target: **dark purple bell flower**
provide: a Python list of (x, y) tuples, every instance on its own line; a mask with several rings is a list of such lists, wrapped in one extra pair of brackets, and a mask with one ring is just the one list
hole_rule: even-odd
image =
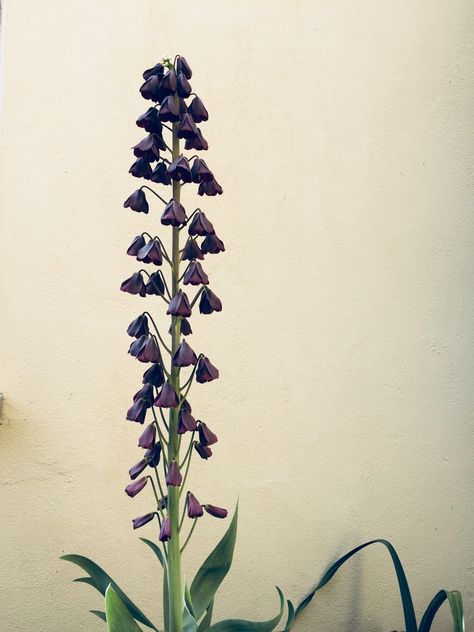
[(219, 372), (217, 368), (212, 365), (208, 358), (204, 356), (200, 356), (197, 364), (196, 373), (196, 381), (200, 383), (204, 383), (209, 382), (219, 377)]
[(133, 400), (135, 402), (140, 399), (144, 399), (147, 407), (150, 407), (153, 403), (154, 397), (153, 384), (147, 383), (134, 395)]
[(151, 449), (155, 445), (156, 435), (156, 427), (154, 423), (150, 423), (152, 424), (148, 425), (140, 436), (138, 440), (138, 447), (145, 449)]
[(178, 227), (181, 225), (186, 223), (186, 215), (184, 207), (177, 201), (172, 198), (169, 203), (166, 205), (160, 220), (163, 225), (170, 225), (174, 227)]
[(129, 170), (129, 173), (136, 177), (142, 177), (146, 179), (150, 179), (152, 172), (150, 164), (145, 158), (140, 157), (133, 163)]
[(151, 176), (150, 180), (155, 183), (160, 183), (168, 186), (171, 182), (171, 178), (167, 170), (167, 166), (165, 162), (159, 162), (154, 169)]
[(163, 385), (165, 381), (164, 373), (161, 364), (155, 362), (143, 375), (143, 383), (148, 383), (152, 384), (157, 388)]
[(160, 81), (162, 79), (165, 70), (163, 64), (159, 63), (156, 64), (156, 65), (151, 68), (144, 71), (142, 77), (143, 75), (144, 80), (148, 80), (151, 77), (155, 75), (159, 77)]
[(211, 196), (220, 195), (224, 192), (222, 188), (215, 179), (207, 181), (202, 181), (198, 188), (198, 195), (204, 195)]
[(135, 480), (145, 469), (148, 465), (148, 459), (144, 458), (143, 458), (129, 470), (129, 475), (132, 480)]
[(188, 160), (184, 155), (179, 155), (168, 167), (168, 172), (172, 179), (176, 181), (181, 180), (188, 183), (192, 181), (190, 166)]
[(186, 399), (184, 399), (181, 404), (180, 410), (185, 410), (190, 413), (192, 412), (192, 408), (188, 400)]
[(166, 484), (169, 486), (180, 486), (182, 482), (182, 476), (179, 469), (178, 465), (174, 459), (169, 468), (165, 478)]
[(170, 382), (165, 382), (159, 394), (154, 401), (155, 406), (163, 408), (174, 408), (178, 406), (178, 398), (176, 393), (173, 387), (168, 383)]
[(209, 221), (204, 212), (198, 210), (194, 215), (188, 228), (189, 235), (194, 236), (206, 236), (214, 233), (214, 229), (212, 223)]
[(124, 208), (131, 208), (133, 211), (140, 212), (147, 214), (149, 210), (149, 206), (144, 192), (140, 189), (138, 189), (129, 196), (124, 203)]
[(162, 131), (162, 125), (158, 117), (158, 112), (156, 108), (150, 107), (145, 113), (139, 116), (136, 122), (136, 125), (141, 128), (150, 133), (156, 133), (161, 135)]
[(195, 419), (189, 411), (181, 409), (179, 413), (178, 425), (177, 432), (179, 434), (183, 434), (186, 432), (191, 432), (195, 430), (197, 426), (197, 423)]
[(167, 315), (176, 316), (181, 316), (186, 318), (190, 316), (192, 312), (191, 309), (188, 297), (182, 290), (179, 290), (175, 296), (171, 300), (168, 306)]
[(143, 335), (147, 336), (149, 332), (148, 324), (148, 320), (145, 314), (141, 314), (135, 319), (131, 322), (127, 329), (127, 334), (132, 337), (138, 338)]
[(187, 78), (183, 72), (178, 72), (177, 77), (177, 90), (178, 94), (181, 98), (185, 98), (189, 97), (192, 91), (192, 88)]
[(153, 162), (159, 160), (160, 156), (160, 149), (166, 149), (163, 139), (157, 134), (150, 134), (144, 138), (132, 148), (135, 156), (144, 158), (147, 162)]
[(194, 448), (201, 458), (206, 460), (212, 456), (212, 451), (210, 447), (206, 446), (204, 446), (200, 443), (196, 441), (194, 443)]
[(149, 522), (154, 518), (156, 512), (153, 512), (136, 518), (132, 520), (133, 528), (134, 530), (143, 526)]
[(177, 80), (176, 73), (172, 70), (168, 70), (164, 75), (161, 82), (160, 90), (163, 95), (167, 94), (171, 94), (175, 92), (177, 87)]
[(163, 521), (159, 534), (159, 539), (161, 542), (165, 542), (169, 540), (171, 537), (171, 523), (169, 517), (166, 517)]
[(120, 287), (121, 291), (129, 293), (133, 295), (139, 295), (143, 297), (146, 296), (145, 284), (142, 276), (140, 272), (136, 272), (129, 278), (122, 282)]
[(143, 477), (128, 485), (125, 489), (127, 495), (132, 498), (138, 494), (146, 485), (148, 481), (148, 477)]
[(158, 362), (161, 358), (160, 352), (154, 338), (150, 336), (145, 346), (141, 348), (136, 357), (141, 362), (145, 363), (150, 362), (154, 363)]
[(145, 263), (153, 263), (156, 265), (162, 265), (163, 259), (160, 243), (157, 239), (150, 239), (139, 251), (136, 257), (138, 261), (141, 261)]
[(149, 100), (155, 101), (160, 101), (162, 96), (161, 88), (161, 82), (160, 77), (156, 75), (152, 75), (142, 84), (139, 90), (143, 98)]
[(186, 113), (181, 116), (180, 122), (177, 128), (177, 134), (178, 138), (186, 139), (193, 138), (197, 135), (197, 128), (190, 114)]
[(133, 240), (126, 252), (127, 255), (133, 256), (135, 257), (138, 253), (145, 243), (145, 239), (144, 239), (143, 235), (137, 235)]
[(204, 181), (210, 181), (214, 178), (213, 174), (203, 159), (196, 157), (191, 168), (192, 178), (194, 183), (200, 183)]
[(190, 492), (188, 492), (186, 501), (187, 503), (187, 514), (189, 518), (197, 518), (203, 516), (203, 509), (201, 505), (194, 495)]
[(195, 353), (188, 343), (184, 339), (179, 345), (172, 359), (172, 365), (179, 367), (185, 367), (197, 364), (197, 357)]
[(192, 77), (192, 71), (188, 63), (184, 57), (180, 56), (177, 58), (176, 65), (176, 69), (178, 73), (182, 72), (188, 80)]
[(195, 239), (188, 239), (183, 249), (181, 256), (181, 261), (199, 259), (203, 261), (204, 257)]
[(174, 122), (179, 120), (180, 116), (179, 105), (175, 100), (174, 96), (170, 95), (165, 98), (162, 102), (160, 106), (158, 114), (160, 121), (167, 122)]
[(185, 101), (183, 98), (179, 98), (179, 109), (180, 115), (186, 114), (188, 111), (188, 109)]
[(200, 299), (199, 306), (199, 310), (201, 314), (210, 314), (214, 312), (214, 311), (218, 312), (222, 311), (222, 304), (220, 300), (214, 292), (208, 288), (204, 288), (201, 294)]
[(159, 465), (162, 448), (160, 442), (158, 442), (150, 449), (145, 453), (145, 458), (148, 459), (148, 463), (150, 467), (155, 468)]
[(181, 335), (187, 336), (192, 334), (192, 329), (190, 324), (188, 320), (184, 318), (183, 317), (180, 321), (180, 331)]
[(203, 103), (201, 99), (196, 95), (191, 102), (188, 109), (193, 118), (196, 123), (200, 123), (204, 121), (207, 121), (209, 117), (208, 112)]
[(215, 506), (213, 505), (207, 504), (203, 506), (203, 507), (207, 513), (214, 517), (223, 519), (227, 517), (228, 513), (226, 509)]
[(139, 353), (143, 350), (147, 343), (149, 339), (148, 335), (143, 334), (133, 342), (130, 346), (128, 353), (133, 357), (137, 357)]
[[(209, 146), (207, 141), (203, 136), (201, 130), (197, 127), (197, 134), (194, 138), (186, 139), (185, 146), (186, 150), (194, 149), (199, 151), (200, 150), (207, 150)], [(196, 119), (192, 118), (196, 121)]]
[(165, 290), (164, 283), (161, 276), (158, 272), (154, 272), (156, 273), (151, 274), (149, 279), (145, 286), (146, 294), (149, 295), (163, 295)]
[(205, 254), (217, 254), (226, 250), (223, 242), (218, 237), (215, 233), (211, 234), (212, 235), (207, 235), (201, 244), (201, 251)]
[(132, 421), (137, 422), (143, 424), (145, 420), (147, 408), (147, 402), (143, 399), (139, 399), (132, 404), (132, 405), (128, 410), (126, 415), (126, 419)]
[(200, 284), (207, 285), (209, 282), (208, 276), (204, 271), (200, 263), (193, 260), (189, 265), (183, 277), (183, 284), (200, 285)]
[(198, 421), (198, 426), (199, 440), (202, 446), (209, 446), (217, 443), (218, 439), (216, 435), (211, 431), (205, 423)]

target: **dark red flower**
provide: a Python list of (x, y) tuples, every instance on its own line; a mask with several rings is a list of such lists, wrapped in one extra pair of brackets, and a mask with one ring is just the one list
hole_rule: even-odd
[(161, 99), (162, 94), (160, 90), (161, 81), (159, 76), (155, 75), (152, 75), (142, 84), (139, 90), (143, 98), (148, 100), (157, 101)]
[(174, 122), (179, 120), (180, 116), (179, 106), (174, 97), (175, 96), (170, 95), (165, 98), (162, 102), (159, 109), (158, 114), (160, 121), (167, 122)]
[(198, 210), (194, 215), (188, 228), (189, 235), (194, 236), (206, 236), (215, 232), (212, 223), (209, 221), (204, 212)]
[(134, 529), (140, 528), (149, 522), (154, 518), (156, 512), (153, 512), (136, 518), (132, 520), (133, 528)]
[(157, 467), (160, 461), (161, 452), (162, 450), (161, 443), (158, 442), (153, 446), (145, 453), (145, 457), (148, 461), (148, 465), (153, 468)]
[(136, 122), (136, 125), (141, 128), (150, 133), (157, 133), (161, 135), (162, 131), (162, 125), (158, 117), (158, 112), (156, 108), (150, 107), (145, 113), (139, 116)]
[(146, 294), (149, 295), (163, 295), (165, 288), (163, 280), (161, 276), (158, 272), (154, 272), (156, 273), (151, 274), (149, 279), (145, 286)]
[(137, 399), (128, 410), (126, 415), (126, 419), (132, 421), (143, 424), (145, 420), (147, 408), (147, 402), (143, 399)]
[(167, 473), (165, 479), (167, 486), (180, 486), (182, 482), (182, 476), (179, 469), (178, 465), (174, 459), (170, 465)]
[(218, 440), (217, 436), (211, 431), (205, 423), (198, 421), (198, 426), (199, 440), (202, 446), (209, 446), (215, 444)]
[(200, 356), (197, 364), (196, 371), (196, 381), (200, 383), (204, 383), (209, 382), (219, 377), (219, 372), (217, 368), (212, 365), (208, 358), (204, 356)]
[(204, 288), (202, 292), (200, 297), (199, 308), (201, 314), (210, 314), (214, 312), (214, 311), (218, 312), (222, 311), (222, 304), (220, 300), (214, 292), (208, 288)]
[(163, 225), (170, 225), (176, 227), (186, 223), (186, 216), (184, 207), (176, 200), (173, 199), (166, 205), (160, 220)]
[(183, 284), (200, 285), (200, 284), (207, 285), (209, 282), (208, 276), (204, 271), (200, 263), (193, 260), (189, 265), (184, 274), (183, 279)]
[(187, 500), (187, 513), (189, 518), (197, 518), (203, 516), (203, 509), (201, 505), (194, 495), (190, 492), (188, 492), (186, 502)]
[(182, 290), (179, 290), (175, 296), (171, 300), (168, 306), (167, 314), (173, 316), (178, 316), (187, 317), (191, 316), (191, 309), (188, 297)]
[(183, 249), (181, 256), (181, 261), (199, 259), (203, 261), (204, 257), (195, 239), (188, 239)]
[(179, 96), (183, 98), (189, 97), (192, 91), (192, 88), (187, 78), (183, 72), (178, 72), (177, 79), (177, 91)]
[(130, 484), (125, 488), (125, 492), (126, 492), (128, 496), (133, 498), (135, 496), (146, 486), (148, 479), (147, 477), (144, 477)]
[(136, 272), (129, 278), (122, 282), (120, 287), (121, 291), (129, 293), (133, 295), (139, 295), (143, 297), (146, 295), (145, 284), (142, 276), (140, 272)]
[(159, 394), (154, 401), (155, 406), (163, 408), (174, 408), (178, 406), (178, 398), (176, 393), (173, 387), (168, 383), (170, 382), (165, 382)]
[(144, 399), (148, 408), (153, 404), (154, 397), (153, 384), (147, 383), (134, 395), (133, 400), (135, 402), (140, 399)]
[(188, 182), (188, 183), (192, 181), (190, 166), (188, 160), (184, 155), (180, 155), (169, 165), (167, 171), (171, 178), (176, 181), (182, 180), (184, 182)]
[(132, 256), (136, 256), (145, 243), (145, 239), (144, 239), (143, 235), (137, 235), (133, 240), (126, 252), (126, 254)]
[(141, 157), (136, 160), (129, 169), (129, 173), (136, 177), (142, 177), (146, 179), (150, 179), (152, 172), (150, 164), (146, 159)]
[(160, 150), (165, 150), (166, 146), (161, 136), (157, 134), (150, 134), (144, 138), (132, 148), (135, 156), (144, 158), (147, 162), (153, 162), (159, 160), (160, 156)]
[(195, 419), (192, 415), (191, 412), (185, 409), (181, 408), (179, 413), (178, 426), (177, 430), (178, 434), (183, 434), (186, 432), (190, 432), (194, 431), (197, 427), (197, 423)]
[(137, 353), (137, 359), (141, 362), (150, 362), (154, 363), (158, 362), (161, 358), (160, 352), (158, 347), (153, 336), (150, 336), (147, 341), (146, 345)]
[(127, 329), (127, 334), (132, 337), (138, 338), (143, 335), (148, 335), (149, 331), (148, 324), (148, 320), (145, 314), (141, 314), (135, 319), (131, 322)]
[(151, 181), (155, 183), (160, 183), (168, 186), (171, 182), (171, 178), (167, 171), (167, 166), (165, 162), (159, 162), (154, 169), (150, 178)]
[(176, 63), (176, 69), (178, 73), (182, 72), (188, 80), (192, 77), (192, 71), (189, 65), (184, 57), (180, 56), (178, 56)]
[(154, 423), (150, 423), (152, 424), (148, 425), (140, 436), (138, 440), (138, 447), (145, 449), (151, 449), (155, 445), (156, 435), (156, 427)]
[(187, 139), (195, 137), (197, 134), (197, 128), (190, 114), (186, 113), (181, 116), (180, 122), (177, 128), (177, 134), (178, 138), (182, 138)]
[(209, 146), (207, 141), (203, 136), (199, 128), (197, 128), (197, 134), (194, 138), (186, 139), (185, 146), (186, 150), (194, 149), (199, 151), (200, 150), (207, 150)]
[(161, 265), (163, 261), (163, 258), (161, 250), (160, 243), (157, 239), (150, 239), (139, 251), (136, 256), (137, 260), (141, 261), (145, 263), (153, 263), (156, 265)]
[(140, 212), (147, 214), (149, 210), (149, 206), (145, 194), (142, 189), (138, 189), (131, 194), (125, 201), (123, 206), (126, 208), (131, 208), (133, 211)]
[(213, 174), (208, 167), (204, 160), (196, 157), (191, 168), (192, 177), (193, 183), (200, 183), (206, 181), (210, 181), (214, 178)]
[(171, 525), (170, 518), (166, 517), (163, 521), (159, 534), (159, 539), (161, 542), (165, 542), (169, 540), (171, 537)]
[(195, 353), (187, 342), (184, 339), (179, 345), (172, 359), (172, 365), (179, 367), (185, 367), (197, 364), (197, 357)]
[(137, 357), (138, 355), (146, 345), (149, 339), (148, 335), (141, 335), (141, 336), (131, 344), (128, 353), (134, 357)]
[(207, 181), (202, 181), (198, 188), (198, 195), (204, 195), (211, 196), (220, 195), (224, 192), (222, 188), (215, 179)]
[(200, 123), (204, 121), (207, 121), (209, 117), (208, 112), (200, 98), (196, 95), (191, 102), (188, 109), (193, 118), (196, 123)]
[(201, 458), (206, 460), (212, 456), (212, 452), (211, 448), (207, 446), (203, 446), (203, 445), (196, 441), (194, 443), (194, 448)]
[(225, 251), (224, 243), (218, 237), (214, 232), (213, 234), (207, 235), (201, 244), (201, 251), (205, 254), (217, 254), (221, 252)]
[(135, 480), (144, 470), (148, 465), (148, 459), (144, 458), (143, 458), (129, 470), (129, 475), (132, 480)]
[(148, 383), (152, 384), (157, 388), (163, 385), (165, 381), (164, 373), (161, 364), (155, 363), (143, 374), (143, 378), (142, 383)]
[(184, 318), (183, 317), (180, 321), (180, 334), (186, 336), (192, 334), (192, 329), (190, 324), (188, 320)]
[(207, 504), (203, 506), (203, 507), (207, 513), (214, 517), (223, 519), (227, 517), (228, 513), (226, 509), (211, 505)]

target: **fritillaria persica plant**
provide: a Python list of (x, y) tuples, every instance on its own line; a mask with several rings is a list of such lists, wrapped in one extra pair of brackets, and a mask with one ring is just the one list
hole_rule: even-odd
[[(105, 596), (105, 611), (90, 611), (105, 621), (110, 632), (140, 632), (140, 624), (157, 631), (175, 632), (272, 632), (282, 618), (285, 602), (279, 588), (280, 610), (271, 620), (256, 622), (232, 619), (213, 624), (212, 617), (215, 594), (231, 566), (237, 529), (237, 510), (223, 537), (201, 566), (190, 586), (183, 584), (181, 557), (199, 520), (205, 519), (204, 514), (220, 519), (227, 518), (227, 510), (209, 502), (202, 503), (200, 490), (188, 485), (192, 458), (211, 459), (218, 438), (207, 422), (197, 418), (190, 403), (192, 384), (211, 382), (219, 377), (219, 371), (206, 355), (193, 350), (191, 319), (197, 311), (206, 317), (222, 310), (222, 302), (213, 290), (205, 269), (205, 260), (224, 251), (224, 245), (206, 213), (205, 199), (223, 192), (212, 170), (201, 156), (209, 146), (199, 126), (208, 120), (208, 111), (191, 86), (192, 70), (184, 57), (178, 55), (173, 61), (166, 59), (144, 72), (140, 94), (152, 104), (135, 122), (147, 135), (132, 148), (135, 159), (128, 172), (143, 183), (125, 199), (124, 207), (138, 213), (153, 214), (156, 218), (157, 234), (141, 233), (133, 238), (126, 253), (138, 262), (137, 268), (121, 285), (121, 290), (137, 297), (138, 314), (128, 326), (127, 333), (133, 339), (128, 352), (144, 369), (140, 385), (126, 413), (126, 419), (142, 427), (137, 440), (140, 458), (129, 470), (130, 481), (124, 492), (132, 499), (138, 494), (149, 493), (150, 511), (132, 520), (133, 529), (147, 527), (154, 536), (154, 540), (142, 539), (156, 555), (163, 569), (163, 603), (162, 628), (158, 628), (127, 596), (103, 569), (89, 559), (79, 555), (63, 556), (87, 572), (88, 576), (76, 580), (93, 586)], [(393, 547), (387, 541), (377, 540), (387, 547), (394, 563), (402, 597), (407, 632), (427, 632), (436, 611), (447, 598), (453, 613), (461, 605), (459, 593), (442, 591), (435, 596), (418, 628), (404, 571)], [(319, 589), (327, 583), (342, 564), (370, 542), (354, 549), (332, 565), (321, 580), (296, 609), (287, 601), (287, 618), (284, 631), (288, 631)], [(196, 188), (203, 208), (184, 208), (181, 198), (182, 187)], [(157, 327), (159, 306), (168, 318), (165, 329)], [(145, 307), (139, 303), (151, 296)]]

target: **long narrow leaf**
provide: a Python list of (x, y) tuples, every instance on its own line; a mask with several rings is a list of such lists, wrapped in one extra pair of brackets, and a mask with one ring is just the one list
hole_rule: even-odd
[(143, 632), (130, 613), (128, 609), (124, 604), (113, 587), (110, 584), (106, 591), (105, 597), (106, 619), (109, 632)]
[(295, 620), (295, 610), (293, 605), (291, 601), (287, 599), (287, 604), (288, 612), (287, 621), (283, 632), (289, 632), (289, 631), (293, 625)]
[(198, 632), (207, 632), (207, 631), (211, 625), (213, 609), (214, 601), (211, 601), (211, 602), (208, 607), (205, 615), (201, 621), (198, 628)]
[(165, 632), (167, 632), (169, 625), (169, 606), (168, 583), (168, 577), (167, 564), (166, 560), (163, 555), (161, 549), (154, 542), (149, 540), (145, 538), (140, 538), (144, 543), (148, 545), (157, 557), (163, 569), (163, 616)]
[(317, 591), (327, 584), (341, 566), (355, 554), (364, 548), (372, 544), (379, 543), (383, 544), (388, 550), (395, 568), (403, 607), (406, 632), (417, 632), (417, 622), (412, 599), (409, 587), (404, 570), (397, 553), (395, 549), (391, 543), (382, 539), (376, 539), (363, 544), (355, 548), (343, 556), (330, 566), (317, 585), (303, 600), (297, 608), (295, 616), (298, 617), (311, 601)]
[(161, 550), (157, 544), (145, 538), (141, 538), (139, 539), (150, 547), (157, 557), (162, 567), (165, 568), (166, 562), (166, 561)]
[(95, 615), (105, 622), (106, 622), (106, 613), (102, 611), (92, 610), (89, 612)]
[(277, 587), (280, 600), (280, 611), (275, 617), (267, 621), (261, 622), (255, 622), (247, 620), (224, 620), (217, 623), (209, 628), (209, 632), (272, 632), (282, 618), (284, 607), (284, 597), (280, 589)]
[(429, 632), (434, 619), (441, 606), (447, 599), (450, 607), (454, 632), (465, 632), (464, 616), (463, 609), (462, 597), (459, 591), (454, 591), (440, 590), (433, 598), (424, 613), (419, 628), (419, 632)]

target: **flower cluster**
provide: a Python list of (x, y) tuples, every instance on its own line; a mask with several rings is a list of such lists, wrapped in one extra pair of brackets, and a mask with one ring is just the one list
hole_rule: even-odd
[[(143, 73), (144, 82), (140, 89), (141, 96), (153, 103), (136, 121), (136, 125), (148, 134), (132, 148), (136, 159), (128, 171), (134, 176), (165, 188), (161, 192), (144, 183), (125, 200), (124, 207), (148, 215), (153, 203), (147, 197), (150, 192), (161, 206), (160, 223), (172, 230), (168, 238), (144, 232), (133, 239), (126, 252), (143, 265), (121, 284), (122, 291), (143, 297), (154, 296), (166, 303), (166, 315), (170, 317), (169, 339), (160, 332), (150, 311), (143, 311), (128, 325), (127, 334), (134, 339), (128, 353), (146, 366), (140, 389), (135, 394), (126, 415), (127, 420), (146, 425), (138, 440), (138, 446), (143, 452), (141, 458), (129, 471), (131, 482), (124, 490), (132, 499), (150, 483), (156, 501), (156, 509), (133, 520), (133, 527), (138, 528), (157, 518), (159, 525), (159, 540), (164, 543), (170, 540), (179, 540), (185, 514), (193, 521), (187, 542), (198, 519), (205, 512), (215, 517), (225, 518), (228, 511), (210, 504), (201, 504), (193, 493), (187, 489), (183, 502), (183, 512), (180, 518), (180, 500), (183, 493), (193, 452), (203, 459), (212, 457), (212, 447), (219, 439), (205, 422), (195, 418), (188, 397), (193, 382), (205, 383), (219, 378), (219, 371), (204, 354), (196, 354), (186, 338), (192, 334), (190, 319), (197, 303), (199, 313), (208, 315), (222, 310), (221, 301), (209, 286), (209, 280), (202, 263), (206, 256), (224, 252), (224, 245), (204, 211), (198, 207), (189, 213), (180, 202), (182, 186), (194, 183), (200, 196), (213, 196), (222, 194), (222, 189), (206, 162), (198, 155), (186, 156), (181, 151), (180, 142), (184, 141), (184, 150), (202, 151), (208, 149), (208, 144), (198, 125), (208, 120), (208, 113), (201, 99), (193, 93), (190, 83), (192, 71), (184, 57), (178, 56), (174, 61), (164, 60)], [(169, 563), (175, 563), (170, 548)]]

